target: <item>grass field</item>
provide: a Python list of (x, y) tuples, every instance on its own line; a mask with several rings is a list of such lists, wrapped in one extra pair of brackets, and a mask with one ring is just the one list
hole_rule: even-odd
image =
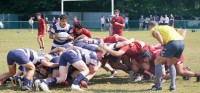
[[(123, 92), (130, 93), (149, 93), (154, 92), (146, 90), (151, 87), (152, 82), (148, 82), (144, 81), (136, 83), (135, 83), (129, 79), (127, 74), (123, 72), (118, 70), (118, 73), (116, 77), (111, 79), (107, 78), (110, 74), (110, 73), (102, 69), (100, 69), (96, 74), (94, 78), (90, 81), (89, 82), (89, 88), (84, 92), (97, 93), (103, 93), (101, 92), (113, 93), (117, 92), (119, 93)], [(16, 30), (18, 29), (10, 30), (2, 30), (1, 28), (0, 33), (0, 73), (6, 72), (7, 71), (6, 58), (8, 51), (12, 49), (21, 48), (29, 48), (37, 51), (38, 49), (38, 45), (36, 40), (37, 36), (36, 31), (32, 34), (33, 33), (28, 32), (28, 30)], [(185, 60), (184, 64), (190, 66), (194, 72), (200, 72), (200, 48), (199, 50), (200, 42), (200, 31), (193, 33), (190, 31), (188, 31), (185, 40), (185, 48), (184, 52)], [(185, 81), (181, 79), (183, 78), (179, 76), (177, 78), (177, 83), (176, 81), (177, 88), (176, 93), (200, 93), (200, 83), (195, 82), (197, 78), (193, 78), (189, 81)], [(131, 31), (127, 32), (123, 32), (124, 36), (128, 38), (134, 37), (135, 39), (143, 41), (148, 44), (156, 44), (157, 42), (154, 38), (150, 36), (149, 32), (145, 31)], [(3, 93), (12, 93), (16, 92), (23, 93), (19, 90), (18, 86), (14, 86), (8, 85), (10, 86), (0, 86), (0, 92)], [(72, 92), (74, 91), (70, 91), (70, 86), (59, 86), (54, 87), (50, 87), (53, 93), (61, 93)], [(48, 38), (48, 35), (45, 35), (45, 51), (43, 52), (48, 52), (50, 49), (52, 42), (52, 40)], [(94, 31), (96, 32), (92, 32), (92, 37), (103, 37), (108, 36), (108, 32), (104, 31), (105, 32), (98, 32)], [(161, 91), (155, 92), (158, 93), (165, 93), (169, 92), (168, 90), (169, 84), (169, 80), (168, 82), (163, 84), (163, 90)], [(18, 34), (15, 32), (20, 31)]]

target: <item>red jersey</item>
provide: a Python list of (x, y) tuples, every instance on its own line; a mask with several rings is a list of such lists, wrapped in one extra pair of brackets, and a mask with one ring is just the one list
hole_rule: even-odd
[(74, 38), (76, 38), (81, 35), (83, 34), (88, 37), (91, 38), (91, 34), (87, 29), (83, 28), (80, 30), (82, 30), (80, 34), (77, 34), (75, 30), (75, 28), (73, 28), (73, 32)]
[(135, 55), (139, 55), (142, 51), (142, 49), (145, 45), (145, 43), (140, 41), (134, 41), (133, 44), (133, 46), (127, 45), (119, 49), (123, 51), (124, 51), (126, 55), (133, 58)]
[(40, 18), (38, 21), (38, 35), (43, 35), (44, 33), (44, 26), (45, 22), (44, 19)]
[(117, 25), (115, 25), (115, 22), (117, 22), (121, 24), (124, 24), (124, 19), (120, 16), (118, 17), (113, 17), (111, 21), (112, 27), (113, 25), (113, 30), (112, 35), (117, 34), (120, 36), (122, 36), (122, 28), (124, 27)]
[(113, 36), (110, 36), (106, 37), (103, 39), (104, 43), (116, 43), (117, 42), (115, 37)]

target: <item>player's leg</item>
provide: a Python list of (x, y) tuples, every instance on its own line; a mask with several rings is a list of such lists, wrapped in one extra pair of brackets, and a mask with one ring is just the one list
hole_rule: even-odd
[(81, 79), (80, 85), (83, 87), (87, 88), (88, 84), (88, 81), (93, 78), (97, 70), (101, 67), (101, 63), (100, 62), (95, 66), (94, 66), (90, 64), (88, 66), (90, 72), (89, 73), (82, 81)]
[(124, 72), (128, 73), (128, 69), (126, 65), (121, 63), (120, 64), (121, 57), (117, 57), (111, 56), (109, 61), (110, 63), (112, 68), (117, 69), (123, 70)]
[(43, 50), (44, 48), (44, 42), (43, 35), (40, 35), (41, 46)]
[(40, 39), (41, 35), (38, 35), (37, 40), (37, 41), (41, 50), (42, 47), (42, 44), (40, 43), (42, 43)]
[(155, 59), (154, 64), (155, 62), (155, 72), (156, 80), (155, 84), (152, 88), (151, 90), (156, 91), (157, 90), (161, 90), (162, 89), (161, 86), (162, 70), (162, 63), (163, 65), (166, 61), (167, 63), (168, 58), (163, 57), (159, 56)]
[(59, 77), (54, 77), (49, 79), (45, 81), (42, 81), (38, 79), (39, 80), (35, 80), (35, 83), (36, 87), (41, 87), (42, 90), (46, 92), (50, 92), (48, 85), (56, 84), (57, 83), (61, 83), (65, 81), (67, 77), (68, 69), (70, 67), (66, 66), (59, 66)]
[(182, 62), (181, 64), (176, 64), (175, 67), (178, 75), (188, 77), (200, 77), (200, 73), (196, 73), (188, 70), (184, 70), (184, 66)]
[(74, 90), (83, 91), (82, 88), (81, 90), (79, 85), (81, 80), (85, 78), (85, 77), (89, 72), (89, 70), (85, 63), (81, 60), (74, 62), (72, 65), (80, 71), (74, 81), (71, 87), (73, 91)]
[(0, 80), (2, 80), (8, 77), (14, 76), (16, 72), (16, 64), (12, 64), (14, 65), (8, 65), (8, 67), (9, 71), (4, 73), (0, 75)]
[(27, 71), (26, 76), (25, 74), (25, 78), (24, 76), (23, 78), (22, 81), (23, 79), (22, 83), (21, 90), (32, 90), (32, 85), (33, 81), (32, 83), (34, 73), (35, 71), (35, 67), (33, 63), (31, 62), (29, 62), (25, 64), (21, 64), (21, 66), (25, 67)]

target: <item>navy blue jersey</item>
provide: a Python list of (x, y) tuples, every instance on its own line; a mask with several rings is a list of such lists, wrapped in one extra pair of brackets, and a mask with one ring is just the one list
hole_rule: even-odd
[(30, 62), (34, 63), (32, 64), (37, 64), (35, 63), (40, 62), (41, 59), (44, 59), (44, 57), (38, 55), (40, 54), (37, 54), (35, 51), (25, 48), (23, 49), (16, 49), (9, 51), (8, 55), (7, 56), (7, 61), (8, 65), (13, 65), (15, 62), (19, 64), (26, 64)]
[(73, 50), (68, 50), (63, 53), (60, 58), (59, 65), (62, 66), (68, 66), (78, 61), (82, 60), (87, 64), (91, 64), (95, 66), (96, 66), (99, 61), (97, 58), (96, 52), (90, 51), (86, 49), (82, 49), (83, 48), (79, 49)]

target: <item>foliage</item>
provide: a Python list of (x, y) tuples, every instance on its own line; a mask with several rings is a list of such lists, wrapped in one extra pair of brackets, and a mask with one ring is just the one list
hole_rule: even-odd
[[(115, 2), (115, 8), (117, 8), (128, 15), (129, 15), (129, 17), (133, 19), (138, 19), (141, 15), (150, 16), (148, 15), (163, 14), (169, 14), (191, 16), (200, 16), (200, 12), (196, 12), (200, 10), (200, 0), (114, 0)], [(29, 14), (37, 12), (50, 11), (60, 11), (61, 9), (61, 0), (1, 0), (0, 7), (0, 13), (14, 13), (18, 14), (23, 13), (21, 14), (27, 13)], [(65, 11), (74, 12), (110, 12), (111, 6), (111, 0), (91, 0), (93, 1), (83, 2), (79, 1), (73, 2), (66, 2), (64, 3), (65, 7)]]

